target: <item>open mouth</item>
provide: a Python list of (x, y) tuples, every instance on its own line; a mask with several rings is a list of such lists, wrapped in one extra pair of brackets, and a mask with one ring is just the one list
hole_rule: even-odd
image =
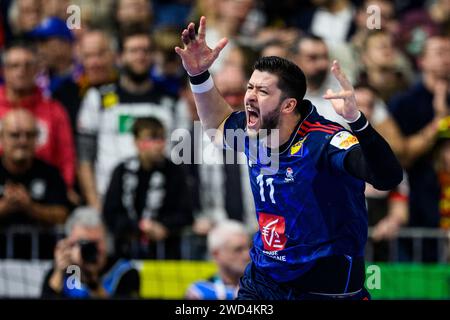
[(259, 115), (260, 117), (259, 111), (258, 109), (251, 106), (247, 106), (247, 125), (250, 129), (251, 128), (255, 127), (259, 120)]

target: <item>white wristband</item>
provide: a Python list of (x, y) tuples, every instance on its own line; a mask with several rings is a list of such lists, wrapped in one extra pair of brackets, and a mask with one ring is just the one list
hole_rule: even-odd
[(193, 83), (190, 84), (192, 92), (197, 94), (204, 93), (210, 90), (214, 87), (214, 83), (212, 78), (211, 75), (210, 75), (206, 81), (200, 84), (195, 84), (197, 85), (191, 84)]
[(345, 122), (351, 124), (349, 123), (354, 123), (359, 120), (362, 114), (359, 110), (358, 112), (358, 116), (355, 120), (351, 121), (349, 121), (344, 118)]

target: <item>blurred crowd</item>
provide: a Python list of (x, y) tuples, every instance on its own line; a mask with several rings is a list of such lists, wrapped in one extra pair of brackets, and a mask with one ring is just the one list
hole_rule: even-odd
[[(218, 261), (231, 261), (213, 250), (219, 245), (206, 237), (226, 220), (239, 221), (249, 235), (257, 229), (245, 161), (242, 155), (209, 149), (207, 136), (202, 134), (186, 74), (173, 47), (181, 45), (180, 34), (186, 24), (207, 16), (207, 43), (212, 47), (224, 36), (230, 41), (210, 71), (220, 92), (235, 110), (242, 109), (248, 76), (257, 57), (275, 55), (287, 58), (298, 64), (306, 75), (308, 86), (306, 96), (323, 116), (347, 126), (322, 96), (329, 89), (336, 90), (338, 85), (329, 73), (331, 61), (337, 59), (354, 85), (358, 105), (372, 124), (390, 144), (404, 168), (404, 180), (394, 191), (382, 192), (367, 184), (366, 194), (372, 237), (377, 242), (375, 260), (387, 260), (387, 240), (394, 238), (403, 226), (450, 230), (450, 0), (389, 1), (385, 0), (312, 0), (308, 1), (226, 0), (2, 0), (0, 4), (0, 153), (0, 258), (5, 258), (11, 250), (5, 230), (13, 226), (35, 226), (40, 229), (39, 258), (55, 260), (55, 266), (46, 279), (48, 295), (65, 292), (61, 285), (61, 272), (73, 261), (96, 256), (100, 264), (87, 283), (92, 283), (107, 266), (105, 252), (117, 262), (114, 268), (129, 269), (123, 259), (181, 259), (186, 252), (184, 241), (190, 239), (189, 256), (199, 260), (211, 256)], [(69, 227), (64, 239), (53, 238), (47, 233), (72, 219), (81, 222), (84, 231), (73, 236)], [(19, 232), (13, 246), (14, 258), (30, 259), (29, 241)], [(439, 253), (434, 239), (423, 242), (423, 261), (436, 262)], [(209, 294), (202, 283), (189, 289), (187, 296), (193, 298)], [(401, 260), (411, 260), (411, 245), (404, 239), (400, 252)], [(138, 288), (133, 286), (120, 292), (136, 293)], [(222, 295), (232, 294), (233, 288), (224, 287)], [(234, 159), (233, 163), (223, 163), (225, 158)], [(245, 240), (239, 249), (248, 247)]]

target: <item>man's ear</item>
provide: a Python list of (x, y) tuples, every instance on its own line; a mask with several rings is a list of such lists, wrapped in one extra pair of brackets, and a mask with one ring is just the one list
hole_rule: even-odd
[(210, 255), (213, 260), (217, 260), (218, 259), (220, 254), (220, 250), (218, 249), (214, 249), (210, 251)]
[(294, 98), (286, 98), (283, 102), (281, 110), (282, 113), (290, 113), (294, 111), (297, 105), (297, 100)]

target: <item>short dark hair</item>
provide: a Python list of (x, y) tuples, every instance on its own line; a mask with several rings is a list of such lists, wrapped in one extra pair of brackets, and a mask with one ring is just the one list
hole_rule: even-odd
[(291, 53), (296, 55), (300, 53), (300, 45), (305, 41), (321, 42), (322, 43), (326, 45), (326, 43), (324, 39), (323, 38), (312, 33), (305, 33), (301, 35), (294, 41), (294, 43), (290, 49)]
[(376, 29), (374, 30), (370, 30), (367, 34), (363, 41), (363, 49), (365, 52), (368, 48), (369, 41), (373, 38), (381, 35), (390, 36), (392, 35), (387, 31), (384, 29)]
[(137, 118), (134, 123), (132, 127), (132, 132), (135, 139), (136, 139), (143, 130), (150, 130), (154, 136), (164, 137), (165, 135), (165, 130), (164, 126), (160, 120), (154, 117), (145, 117), (141, 118)]
[(438, 33), (431, 35), (427, 37), (423, 44), (420, 52), (419, 57), (424, 57), (426, 53), (428, 45), (432, 39), (438, 39), (446, 41), (450, 40), (450, 36), (449, 35), (444, 33), (445, 32), (438, 32)]
[(124, 45), (127, 40), (132, 37), (139, 36), (147, 36), (150, 41), (150, 46), (153, 51), (154, 47), (154, 43), (153, 38), (151, 34), (148, 29), (139, 24), (130, 24), (125, 27), (121, 30), (120, 31), (119, 40), (119, 53), (122, 53), (124, 49)]
[(284, 58), (273, 56), (266, 57), (262, 57), (257, 60), (254, 65), (254, 69), (263, 72), (268, 72), (277, 76), (278, 80), (277, 86), (282, 92), (282, 99), (290, 97), (295, 98), (297, 102), (296, 112), (300, 112), (299, 107), (306, 93), (306, 78), (302, 70), (294, 63)]
[(362, 80), (361, 80), (354, 85), (354, 90), (367, 90), (371, 91), (373, 95), (378, 97), (380, 94), (378, 90), (367, 82), (368, 81)]
[(31, 52), (36, 58), (37, 52), (36, 47), (34, 42), (29, 40), (25, 38), (18, 38), (7, 45), (2, 53), (1, 58), (1, 62), (4, 63), (5, 58), (9, 51), (16, 49), (20, 49), (25, 50)]

